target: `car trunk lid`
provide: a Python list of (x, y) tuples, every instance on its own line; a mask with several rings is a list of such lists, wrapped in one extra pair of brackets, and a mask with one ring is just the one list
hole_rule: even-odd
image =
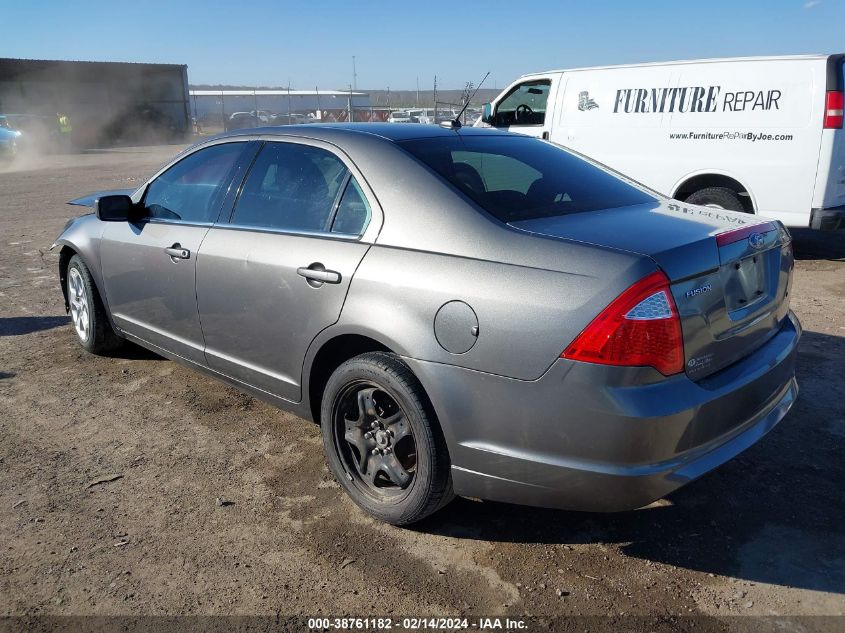
[(793, 261), (789, 235), (782, 225), (744, 214), (706, 207), (688, 206), (675, 202), (647, 204), (570, 215), (519, 221), (510, 224), (515, 228), (546, 236), (580, 241), (649, 256), (667, 274), (680, 317), (684, 342), (685, 370), (690, 379), (699, 380), (743, 358), (765, 343), (779, 330), (788, 310), (788, 299)]

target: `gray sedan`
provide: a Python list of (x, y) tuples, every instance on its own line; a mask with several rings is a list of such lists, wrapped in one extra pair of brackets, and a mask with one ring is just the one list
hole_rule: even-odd
[(784, 417), (798, 395), (794, 372), (800, 326), (788, 307), (793, 264), (790, 235), (782, 225), (749, 215), (676, 203), (549, 142), (490, 130), (368, 124), (275, 127), (231, 133), (194, 145), (134, 191), (101, 193), (74, 202), (93, 206), (95, 212), (70, 221), (59, 237), (61, 284), (79, 343), (92, 353), (108, 353), (130, 340), (320, 424), (329, 468), (353, 500), (370, 514), (396, 525), (415, 522), (447, 504), (454, 495), (569, 509), (613, 511), (642, 507), (707, 472), (752, 445)]

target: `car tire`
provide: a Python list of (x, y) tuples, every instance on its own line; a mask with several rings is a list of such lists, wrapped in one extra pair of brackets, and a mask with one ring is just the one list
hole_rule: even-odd
[(323, 394), (321, 410), (321, 429), (328, 467), (355, 503), (375, 518), (394, 525), (405, 525), (418, 521), (440, 509), (453, 499), (450, 461), (444, 437), (423, 388), (408, 366), (394, 354), (373, 351), (353, 358), (340, 365), (330, 377)]
[(99, 355), (113, 351), (121, 346), (124, 340), (115, 333), (111, 326), (99, 293), (86, 264), (77, 254), (69, 260), (66, 278), (68, 302), (73, 325), (80, 345), (89, 352)]
[(710, 187), (696, 191), (686, 198), (685, 201), (692, 204), (734, 211), (745, 212), (746, 209), (741, 199), (737, 193), (729, 188), (721, 187)]

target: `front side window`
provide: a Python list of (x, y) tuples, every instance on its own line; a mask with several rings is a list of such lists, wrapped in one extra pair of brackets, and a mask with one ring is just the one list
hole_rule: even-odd
[(195, 152), (174, 165), (149, 184), (143, 200), (143, 204), (147, 217), (192, 222), (210, 222), (216, 220), (222, 198), (223, 188), (227, 184), (237, 160), (246, 143), (236, 142), (215, 145)]
[(232, 222), (236, 225), (295, 231), (327, 231), (338, 193), (345, 181), (348, 170), (341, 160), (332, 153), (320, 148), (292, 143), (273, 142), (267, 144), (260, 152), (248, 176), (235, 209)]
[(512, 125), (543, 125), (545, 121), (546, 108), (551, 85), (550, 80), (537, 80), (524, 83), (517, 86), (497, 104), (494, 125), (500, 127), (508, 127)]
[(561, 148), (534, 138), (516, 135), (455, 136), (400, 142), (401, 146), (493, 216), (505, 223), (546, 217), (567, 215), (653, 202), (655, 198), (616, 176)]

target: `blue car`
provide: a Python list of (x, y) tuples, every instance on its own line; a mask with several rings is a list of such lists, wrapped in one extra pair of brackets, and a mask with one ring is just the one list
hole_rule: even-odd
[(17, 140), (20, 134), (21, 133), (0, 126), (0, 160), (10, 160), (16, 154), (17, 146)]

